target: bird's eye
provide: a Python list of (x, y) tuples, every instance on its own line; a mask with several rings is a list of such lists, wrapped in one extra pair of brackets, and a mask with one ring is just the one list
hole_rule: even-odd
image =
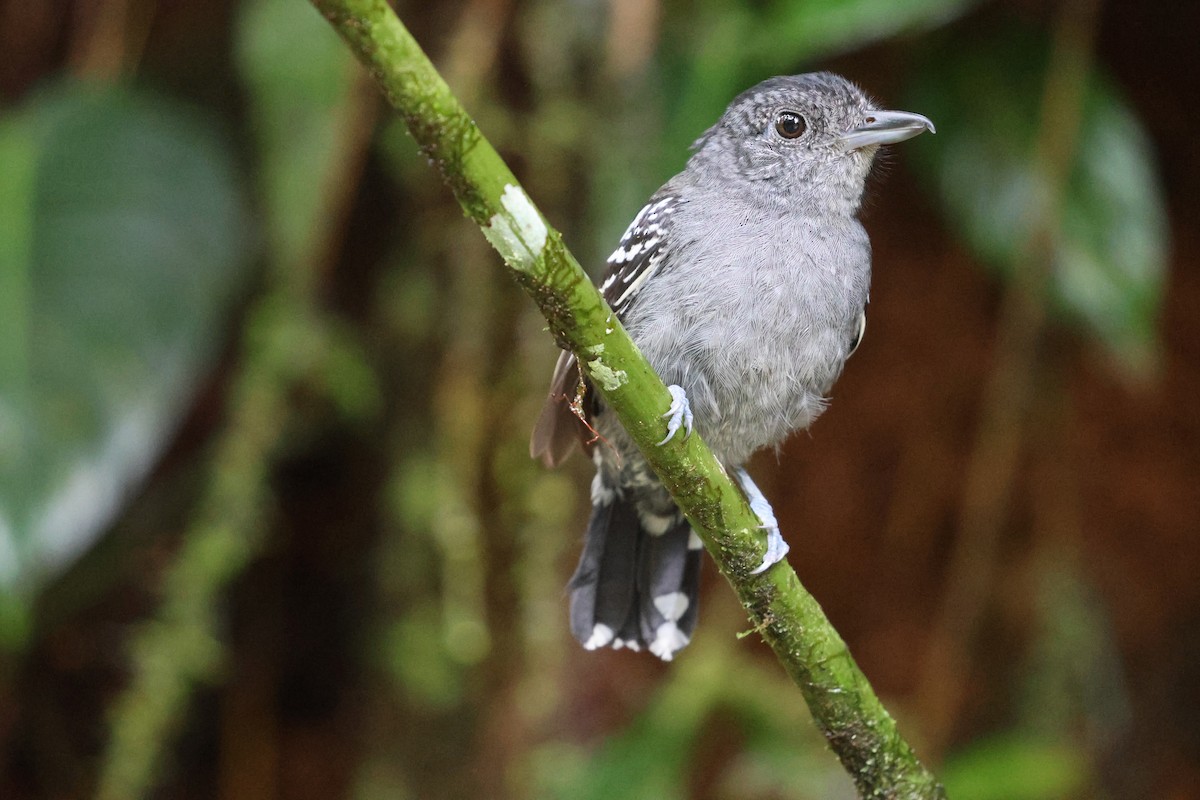
[(799, 137), (805, 132), (807, 125), (804, 119), (801, 115), (791, 111), (783, 111), (778, 115), (775, 126), (776, 132), (785, 139), (794, 139)]

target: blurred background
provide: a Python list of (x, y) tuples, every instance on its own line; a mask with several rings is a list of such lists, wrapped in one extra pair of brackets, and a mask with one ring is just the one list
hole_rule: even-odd
[[(585, 653), (569, 638), (564, 593), (586, 520), (589, 466), (579, 457), (557, 473), (529, 461), (526, 444), (556, 353), (544, 325), (320, 15), (302, 0), (64, 0), (4, 3), (0, 19), (0, 798), (851, 798), (854, 791), (768, 649), (754, 637), (728, 586), (709, 568), (699, 634), (674, 664), (627, 652)], [(1200, 798), (1200, 192), (1198, 3), (1006, 0), (691, 0), (403, 0), (398, 11), (580, 260), (596, 272), (645, 198), (685, 163), (688, 146), (739, 91), (770, 75), (828, 68), (851, 77), (888, 106), (928, 114), (939, 129), (883, 156), (863, 215), (876, 251), (869, 331), (815, 428), (753, 464), (792, 545), (790, 557), (913, 744), (958, 798)]]

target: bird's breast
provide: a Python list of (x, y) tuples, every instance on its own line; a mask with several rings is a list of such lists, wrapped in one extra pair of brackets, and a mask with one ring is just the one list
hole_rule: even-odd
[(791, 432), (808, 426), (823, 411), (826, 395), (843, 368), (867, 297), (870, 269), (869, 246), (859, 223), (821, 226), (805, 220), (745, 220), (731, 229), (709, 227), (696, 231), (669, 270), (646, 285), (627, 323), (636, 342), (666, 382), (682, 385), (691, 398), (697, 429), (725, 463), (741, 463), (755, 450), (781, 442)]

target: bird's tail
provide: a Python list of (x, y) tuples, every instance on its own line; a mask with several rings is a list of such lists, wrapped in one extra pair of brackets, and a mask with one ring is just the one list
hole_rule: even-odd
[(623, 492), (605, 486), (601, 474), (597, 474), (592, 491), (593, 509), (578, 567), (569, 584), (571, 632), (587, 650), (609, 646), (639, 650), (645, 648), (665, 660), (671, 660), (676, 652), (688, 644), (697, 621), (699, 582), (702, 544), (673, 503), (663, 512), (662, 503), (655, 503), (655, 512), (648, 511), (649, 501), (624, 496)]

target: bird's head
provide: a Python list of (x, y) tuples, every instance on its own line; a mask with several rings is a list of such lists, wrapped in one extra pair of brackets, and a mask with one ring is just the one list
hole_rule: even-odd
[(920, 114), (882, 110), (854, 84), (830, 72), (770, 78), (735, 97), (719, 121), (696, 142), (694, 158), (709, 163), (735, 184), (772, 202), (799, 204), (817, 211), (856, 213), (861, 202), (864, 184), (879, 146), (907, 140), (925, 131), (934, 132), (933, 122)]

